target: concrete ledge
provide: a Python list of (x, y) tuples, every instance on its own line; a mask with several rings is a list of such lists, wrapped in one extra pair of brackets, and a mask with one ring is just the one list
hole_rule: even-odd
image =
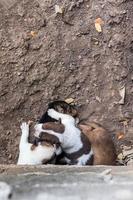
[(53, 199), (62, 200), (81, 200), (79, 199), (86, 200), (133, 200), (133, 167), (109, 166), (89, 166), (84, 167), (70, 166), (57, 166), (53, 165), (39, 166), (27, 166), (5, 165), (0, 165), (0, 181), (5, 182), (12, 188), (12, 192), (13, 194), (12, 199), (15, 200), (48, 200), (55, 200)]
[(71, 171), (78, 172), (82, 171), (91, 172), (100, 172), (106, 169), (111, 169), (113, 173), (133, 173), (133, 166), (78, 166), (70, 165), (72, 166), (64, 165), (30, 165), (0, 165), (0, 174), (8, 174), (6, 175), (13, 174), (22, 174), (28, 172), (40, 172), (53, 173), (57, 173), (62, 171), (73, 172)]

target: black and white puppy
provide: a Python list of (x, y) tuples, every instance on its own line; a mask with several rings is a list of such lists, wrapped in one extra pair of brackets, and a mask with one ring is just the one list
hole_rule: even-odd
[(48, 107), (46, 111), (39, 120), (38, 123), (54, 122), (59, 121), (57, 120), (56, 119), (51, 117), (48, 113), (48, 110), (51, 109), (55, 109), (57, 112), (70, 115), (75, 118), (76, 122), (77, 123), (79, 119), (78, 118), (78, 111), (74, 105), (71, 105), (65, 102), (66, 101), (59, 100), (55, 100), (57, 101), (54, 101), (48, 104)]
[(39, 138), (40, 134), (46, 132), (58, 138), (62, 148), (65, 155), (65, 159), (67, 163), (68, 164), (72, 164), (83, 165), (92, 164), (93, 160), (93, 152), (91, 148), (91, 145), (87, 137), (82, 133), (81, 133), (80, 129), (76, 127), (76, 122), (75, 118), (77, 117), (77, 112), (75, 108), (75, 110), (68, 104), (61, 101), (62, 104), (60, 104), (60, 101), (56, 101), (55, 106), (54, 103), (50, 105), (47, 111), (44, 115), (43, 117), (46, 119), (51, 118), (53, 123), (55, 123), (54, 120), (57, 121), (61, 119), (61, 121), (65, 128), (64, 132), (62, 133), (57, 132), (51, 128), (52, 129), (47, 129), (47, 127), (43, 120), (38, 121), (44, 123), (40, 123), (35, 126), (35, 136)]

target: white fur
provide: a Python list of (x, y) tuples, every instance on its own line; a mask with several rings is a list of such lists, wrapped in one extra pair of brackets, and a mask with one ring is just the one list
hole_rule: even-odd
[[(91, 150), (88, 154), (84, 154), (77, 159), (78, 160), (77, 164), (78, 166), (82, 166), (86, 165), (87, 161), (90, 159), (93, 154), (92, 148)], [(71, 164), (71, 160), (69, 158), (65, 157), (65, 162), (66, 160), (67, 164)]]
[[(56, 111), (53, 109), (49, 109), (48, 111), (48, 115), (57, 120), (61, 119), (62, 124), (64, 124), (65, 128), (65, 132), (63, 133), (64, 137), (64, 144), (63, 142), (62, 147), (64, 151), (65, 152), (69, 154), (76, 152), (82, 148), (83, 146), (81, 139), (81, 133), (80, 129), (79, 129), (75, 126), (77, 122), (72, 116), (65, 114), (60, 113)], [(79, 156), (77, 165), (85, 165), (88, 160), (90, 159), (93, 154), (92, 148), (91, 151), (87, 154), (83, 154), (80, 158)], [(70, 161), (70, 160), (66, 158), (66, 162), (67, 160), (69, 165)]]
[(63, 134), (64, 142), (63, 140), (62, 146), (63, 150), (67, 153), (69, 154), (75, 152), (76, 152), (83, 147), (83, 145), (81, 139), (81, 135), (80, 135), (81, 133), (79, 129), (75, 126), (75, 120), (72, 116), (65, 114), (60, 113), (56, 111), (53, 109), (49, 109), (48, 111), (48, 115), (57, 120), (59, 120), (61, 118), (62, 125), (63, 123), (65, 127), (65, 130)]
[[(83, 146), (83, 144), (81, 140), (81, 133), (80, 129), (79, 129), (75, 126), (76, 124), (75, 120), (72, 116), (65, 114), (60, 113), (54, 110), (54, 109), (50, 109), (47, 111), (49, 116), (57, 120), (61, 119), (62, 124), (65, 126), (65, 130), (64, 133), (57, 133), (51, 130), (46, 130), (42, 129), (42, 125), (38, 124), (35, 126), (36, 134), (38, 134), (38, 137), (40, 132), (46, 132), (50, 134), (55, 135), (60, 140), (62, 149), (65, 153), (70, 154), (79, 151)], [(85, 165), (86, 163), (91, 157), (93, 153), (92, 150), (87, 154), (85, 154), (81, 156), (78, 160), (78, 165)], [(67, 158), (66, 157), (66, 161), (69, 165), (70, 164), (70, 160)]]
[(17, 164), (20, 165), (33, 165), (42, 164), (43, 159), (50, 160), (51, 158), (54, 154), (56, 150), (56, 148), (51, 146), (43, 146), (40, 144), (33, 150), (31, 150), (31, 148), (32, 144), (28, 142), (29, 130), (29, 126), (25, 121), (21, 126), (22, 135), (20, 140), (19, 151), (20, 151), (18, 160)]
[(63, 149), (66, 153), (70, 153), (75, 152), (82, 148), (83, 145), (81, 141), (80, 135), (80, 131), (79, 129), (75, 127), (75, 119), (71, 116), (57, 112), (53, 109), (49, 109), (48, 111), (48, 115), (57, 120), (59, 120), (61, 117), (62, 124), (66, 125), (65, 126), (65, 130), (63, 134), (54, 132), (55, 131), (50, 130), (46, 130), (42, 129), (42, 124), (37, 124), (35, 127), (35, 134), (38, 138), (40, 133), (41, 132), (46, 132), (55, 136), (58, 137), (58, 138), (61, 143), (61, 145)]
[(86, 165), (86, 162), (90, 159), (93, 154), (92, 148), (90, 152), (88, 153), (90, 154), (84, 154), (80, 157), (78, 159), (78, 164), (76, 165)]
[(34, 128), (35, 130), (35, 134), (33, 134), (37, 137), (39, 137), (40, 133), (42, 132), (46, 132), (55, 136), (58, 137), (58, 138), (61, 144), (63, 141), (63, 135), (60, 133), (55, 132), (52, 130), (46, 130), (42, 128), (42, 125), (44, 124), (39, 123), (41, 124), (36, 124)]

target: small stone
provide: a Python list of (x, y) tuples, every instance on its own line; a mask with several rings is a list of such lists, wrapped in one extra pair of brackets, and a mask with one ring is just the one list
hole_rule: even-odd
[(7, 130), (7, 135), (10, 135), (11, 133), (10, 129), (8, 132)]
[(18, 10), (17, 8), (18, 14), (19, 16), (23, 17), (25, 13), (24, 9), (20, 6), (18, 6)]
[(24, 71), (24, 67), (21, 67), (20, 70), (22, 73)]
[(100, 43), (97, 41), (96, 40), (95, 45), (98, 45)]
[(21, 74), (21, 72), (18, 72), (17, 75), (20, 76)]
[(126, 14), (128, 12), (125, 10), (121, 12), (124, 14)]
[(7, 157), (11, 160), (12, 159), (12, 155), (11, 154)]
[(61, 68), (58, 68), (57, 71), (60, 72), (61, 72)]
[(76, 89), (80, 89), (80, 85), (78, 83), (76, 86)]

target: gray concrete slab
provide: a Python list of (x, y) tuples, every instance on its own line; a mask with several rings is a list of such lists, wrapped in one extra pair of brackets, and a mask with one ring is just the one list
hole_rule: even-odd
[(4, 166), (3, 164), (0, 168), (1, 172), (0, 177), (0, 181), (6, 182), (12, 189), (13, 194), (12, 199), (17, 200), (52, 200), (56, 199), (59, 200), (120, 200), (133, 200), (133, 167), (107, 167), (103, 166), (89, 167), (62, 166), (52, 166), (50, 165), (33, 167), (35, 166), (25, 167), (27, 166), (19, 167), (12, 165)]

